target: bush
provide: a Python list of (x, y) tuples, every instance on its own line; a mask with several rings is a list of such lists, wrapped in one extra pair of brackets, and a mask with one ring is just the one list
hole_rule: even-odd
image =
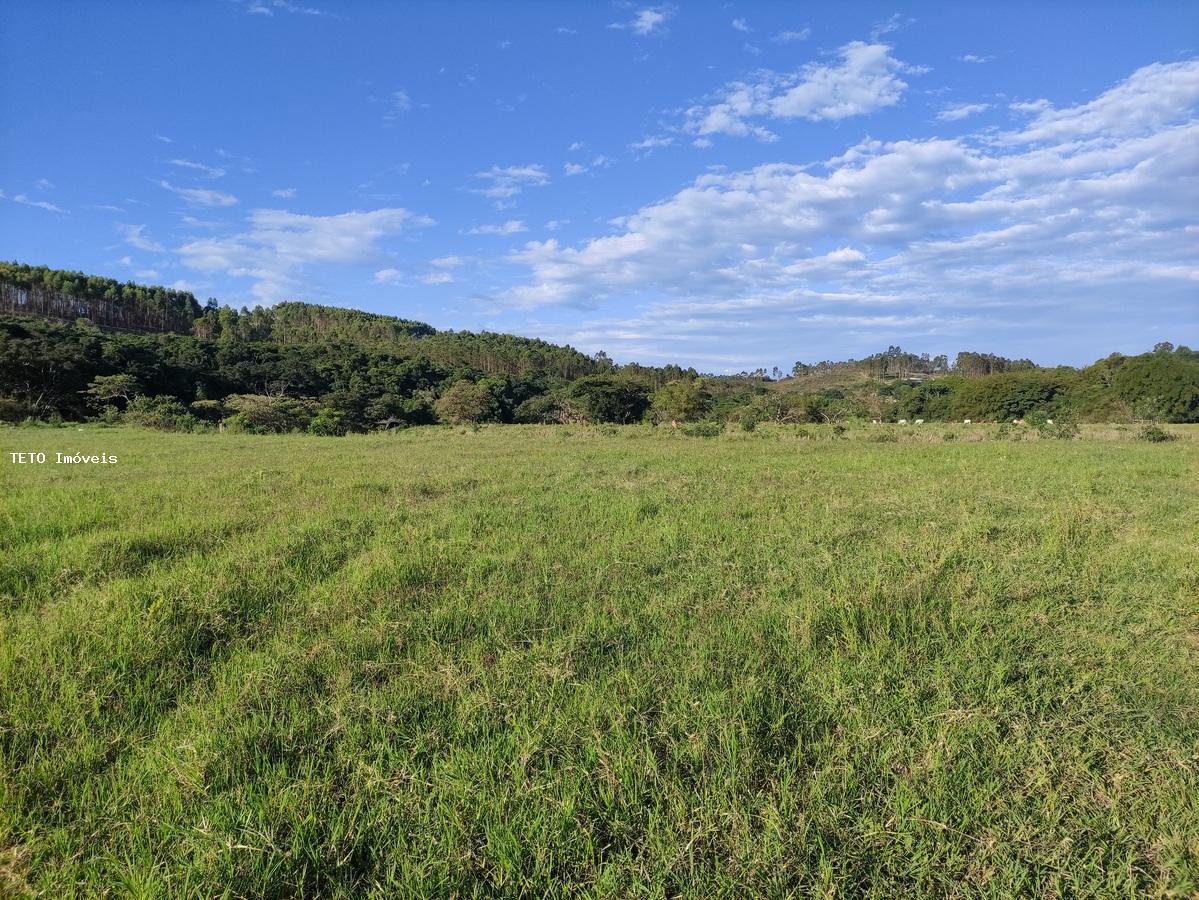
[(224, 406), (220, 401), (212, 400), (198, 400), (191, 403), (189, 406), (191, 413), (203, 421), (215, 423), (220, 421), (224, 416), (226, 412)]
[(594, 423), (605, 422), (623, 424), (630, 424), (641, 420), (649, 406), (649, 392), (643, 385), (627, 379), (604, 375), (582, 377), (574, 382), (566, 389), (566, 395), (584, 414), (587, 420)]
[(740, 420), (740, 427), (743, 432), (752, 432), (756, 429), (758, 422), (756, 418), (748, 415)]
[(587, 421), (587, 413), (572, 400), (553, 394), (548, 393), (535, 396), (523, 402), (516, 408), (514, 418), (517, 423), (530, 424), (581, 424)]
[(231, 395), (224, 400), (225, 406), (235, 411), (234, 415), (225, 420), (225, 425), (234, 430), (258, 434), (283, 433), (305, 430), (318, 413), (318, 405), (314, 400), (258, 395)]
[(339, 410), (328, 407), (322, 407), (318, 413), (309, 424), (307, 429), (310, 434), (324, 436), (344, 436), (349, 430), (345, 414)]
[(494, 396), (487, 386), (466, 380), (459, 380), (450, 386), (436, 402), (435, 406), (438, 418), (443, 422), (454, 425), (471, 424), (492, 421), (498, 418), (499, 406)]
[(34, 416), (34, 408), (29, 404), (21, 400), (5, 398), (0, 398), (0, 422), (19, 423)]
[(887, 431), (874, 434), (868, 439), (874, 443), (891, 443), (899, 441), (897, 437), (894, 433)]
[(708, 414), (712, 405), (711, 395), (705, 383), (700, 378), (669, 381), (653, 395), (652, 404), (655, 422), (684, 422), (695, 421)]
[(1039, 427), (1038, 430), (1042, 438), (1068, 440), (1078, 437), (1080, 430), (1078, 425), (1071, 421), (1056, 421), (1052, 423), (1047, 423)]
[(942, 440), (945, 442), (951, 442), (957, 440), (957, 433), (950, 431), (945, 431), (942, 436)]
[(170, 396), (158, 396), (154, 397), (138, 396), (130, 402), (122, 418), (124, 422), (143, 427), (167, 431), (195, 431), (201, 423), (177, 398)]
[(1147, 424), (1142, 428), (1138, 434), (1138, 439), (1155, 443), (1169, 442), (1177, 439), (1177, 435), (1167, 431), (1156, 424)]
[(845, 425), (838, 423), (832, 426), (832, 431), (835, 437), (841, 437), (845, 435), (848, 429)]
[(720, 422), (706, 421), (703, 421), (683, 426), (681, 430), (687, 435), (692, 437), (711, 438), (716, 437), (723, 433), (723, 426)]

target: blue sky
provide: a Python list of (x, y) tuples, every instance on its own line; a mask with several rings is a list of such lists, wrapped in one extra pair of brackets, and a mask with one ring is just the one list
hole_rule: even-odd
[(1199, 345), (1199, 6), (1192, 3), (665, 3), (337, 3), (330, 0), (221, 0), (51, 3), (9, 0), (0, 11), (0, 257), (179, 287), (241, 306), (293, 298), (394, 314), (449, 328), (513, 331), (645, 363), (681, 362), (712, 373), (866, 354), (893, 344), (931, 353), (976, 349), (1077, 365), (1114, 351), (1141, 352), (1160, 339)]

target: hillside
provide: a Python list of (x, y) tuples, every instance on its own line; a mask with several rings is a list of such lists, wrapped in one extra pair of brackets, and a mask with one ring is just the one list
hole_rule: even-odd
[(426, 323), (349, 309), (297, 302), (239, 310), (210, 301), (202, 307), (186, 292), (13, 263), (0, 265), (0, 421), (104, 419), (179, 429), (233, 426), (269, 432), (310, 429), (327, 435), (441, 422), (606, 422), (715, 420), (752, 428), (757, 421), (796, 423), (911, 419), (1008, 421), (1029, 415), (1085, 421), (1199, 421), (1199, 353), (1166, 343), (1139, 357), (1112, 355), (1086, 368), (1040, 368), (1031, 362), (971, 351), (932, 358), (893, 347), (863, 359), (796, 364), (791, 377), (771, 381), (763, 370), (730, 377), (701, 376), (693, 367), (616, 364), (602, 352), (590, 357), (575, 348), (508, 334), (435, 329)]

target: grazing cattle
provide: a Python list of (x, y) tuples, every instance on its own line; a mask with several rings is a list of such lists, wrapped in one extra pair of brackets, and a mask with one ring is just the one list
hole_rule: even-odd
[(1046, 424), (1051, 425), (1055, 424), (1053, 419), (1046, 419)]
[(924, 420), (922, 419), (916, 419), (914, 424), (916, 425), (920, 425), (924, 424)]
[(908, 424), (906, 419), (901, 419), (897, 421), (899, 425), (906, 425)]
[(964, 419), (963, 422), (963, 424), (971, 424), (971, 419)]

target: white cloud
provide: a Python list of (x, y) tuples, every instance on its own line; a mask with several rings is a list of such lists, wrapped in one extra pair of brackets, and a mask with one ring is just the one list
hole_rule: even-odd
[(564, 176), (572, 176), (582, 174), (587, 171), (587, 167), (583, 165), (571, 162), (567, 162), (564, 166)]
[(392, 284), (397, 283), (403, 279), (403, 274), (399, 269), (393, 268), (385, 268), (374, 272), (373, 281), (377, 284)]
[(486, 186), (471, 189), (472, 192), (496, 200), (504, 200), (519, 194), (525, 187), (546, 185), (550, 180), (548, 174), (541, 165), (515, 166), (504, 167), (494, 166), (489, 170), (476, 173), (474, 177), (484, 182)]
[(166, 249), (159, 243), (151, 239), (145, 235), (146, 225), (142, 224), (137, 225), (123, 224), (118, 224), (117, 228), (124, 236), (125, 242), (135, 248), (151, 252), (162, 252)]
[(748, 33), (752, 31), (745, 18), (736, 18), (730, 23), (733, 29), (743, 33)]
[(500, 224), (489, 224), (475, 227), (466, 232), (467, 234), (478, 235), (510, 235), (527, 231), (525, 223), (520, 220), (512, 219)]
[(393, 124), (405, 113), (411, 110), (414, 104), (406, 90), (400, 89), (393, 92), (381, 101), (388, 107), (383, 115), (383, 122), (388, 125)]
[(970, 63), (980, 64), (989, 62), (993, 60), (994, 56), (983, 56), (972, 54), (966, 54), (956, 58), (960, 61)]
[(771, 40), (777, 43), (786, 44), (804, 41), (808, 39), (811, 35), (811, 27), (804, 27), (804, 29), (784, 31), (773, 36)]
[(576, 141), (571, 144), (568, 148), (568, 152), (575, 152), (583, 150), (585, 147), (585, 143), (580, 141)]
[(674, 138), (669, 136), (657, 136), (655, 137), (647, 137), (642, 140), (629, 145), (629, 149), (647, 151), (672, 145), (674, 142)]
[(435, 271), (426, 274), (421, 279), (422, 283), (429, 285), (436, 285), (453, 283), (455, 280), (454, 275), (447, 271)]
[[(637, 304), (638, 314), (589, 323), (590, 334), (619, 335), (608, 346), (626, 356), (651, 347), (658, 358), (668, 357), (677, 344), (693, 359), (695, 348), (747, 346), (763, 334), (788, 332), (837, 336), (857, 328), (875, 346), (889, 334), (955, 335), (981, 328), (998, 341), (1003, 329), (1060, 335), (1067, 322), (1116, 321), (1154, 315), (1173, 320), (1193, 306), (1199, 275), (1193, 240), (1199, 232), (1199, 99), (1181, 88), (1179, 67), (1154, 65), (1091, 101), (1068, 108), (1039, 106), (1029, 131), (1088, 138), (1051, 146), (987, 138), (987, 132), (964, 139), (865, 141), (822, 163), (783, 162), (702, 176), (674, 195), (615, 221), (613, 230), (571, 246), (552, 239), (529, 242), (508, 257), (528, 269), (528, 280), (500, 298), (513, 306)], [(1130, 87), (1175, 99), (1173, 109), (1161, 102), (1131, 125), (1120, 118)]]
[(227, 193), (206, 189), (197, 189), (176, 187), (165, 180), (159, 180), (159, 186), (179, 196), (190, 205), (202, 207), (225, 207), (235, 205), (238, 201), (236, 197)]
[(1004, 137), (1010, 143), (1063, 142), (1115, 135), (1130, 135), (1157, 128), (1179, 118), (1179, 112), (1199, 104), (1199, 58), (1166, 64), (1156, 63), (1140, 68), (1127, 79), (1090, 102), (1059, 109), (1046, 100), (1014, 104), (1016, 112), (1032, 114), (1031, 121), (1021, 130)]
[(160, 134), (156, 134), (152, 137), (157, 141), (169, 144), (174, 142), (172, 138)]
[(630, 30), (639, 35), (646, 36), (661, 32), (665, 23), (674, 13), (673, 6), (662, 6), (641, 8), (630, 21), (621, 23), (612, 23), (608, 27), (614, 29), (625, 29)]
[(892, 56), (888, 45), (879, 43), (869, 44), (858, 41), (840, 47), (840, 63), (835, 65), (810, 64), (791, 74), (760, 72), (755, 81), (732, 82), (720, 92), (714, 104), (693, 106), (685, 112), (684, 130), (694, 135), (727, 134), (737, 136), (752, 136), (765, 141), (775, 140), (776, 136), (763, 126), (752, 123), (751, 119), (776, 119), (836, 120), (870, 113), (897, 104), (908, 85), (898, 75), (912, 69)]
[(289, 188), (276, 189), (271, 192), (273, 196), (283, 199), (290, 199), (295, 197), (297, 193), (297, 189), (293, 187), (287, 187)]
[(429, 264), (435, 268), (444, 269), (452, 269), (460, 267), (464, 265), (465, 261), (462, 257), (454, 255), (430, 259)]
[(38, 208), (55, 213), (66, 214), (65, 210), (54, 204), (47, 201), (35, 200), (22, 193), (9, 197), (4, 191), (0, 190), (0, 199), (6, 199), (19, 204)]
[(134, 272), (135, 277), (144, 280), (152, 280), (159, 279), (161, 276), (157, 270), (153, 269), (139, 269)]
[(384, 238), (411, 228), (432, 225), (433, 220), (398, 207), (325, 216), (302, 215), (281, 210), (259, 209), (250, 213), (247, 230), (229, 236), (194, 240), (180, 247), (178, 252), (185, 266), (202, 271), (221, 271), (229, 276), (253, 278), (252, 292), (264, 303), (272, 303), (297, 290), (296, 276), (311, 264), (350, 264), (368, 261), (377, 254), (379, 242)]
[(948, 122), (961, 120), (990, 108), (990, 104), (982, 103), (959, 103), (946, 106), (936, 116), (937, 120)]
[(202, 172), (210, 178), (218, 178), (223, 177), (226, 173), (225, 169), (218, 167), (209, 166), (186, 159), (173, 159), (169, 161), (174, 166)]
[(319, 17), (343, 18), (340, 16), (317, 8), (303, 6), (293, 3), (288, 0), (245, 0), (245, 8), (247, 13), (267, 17), (272, 17), (276, 11), (292, 14)]
[(48, 179), (42, 178), (35, 181), (35, 186), (40, 190), (49, 190), (55, 187), (54, 183)]

